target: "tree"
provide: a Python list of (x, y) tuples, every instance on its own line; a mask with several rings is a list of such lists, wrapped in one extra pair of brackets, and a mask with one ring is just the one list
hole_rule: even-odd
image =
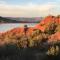
[(50, 47), (47, 52), (47, 55), (53, 55), (54, 56), (59, 54), (59, 49), (60, 51), (59, 46), (55, 45), (57, 46), (50, 46)]
[(32, 34), (32, 36), (36, 36), (42, 33), (41, 30), (37, 29), (35, 29)]
[(50, 22), (48, 26), (46, 28), (45, 33), (52, 34), (56, 33), (55, 32), (55, 30), (57, 26), (55, 22)]
[(60, 24), (58, 24), (55, 30), (55, 32), (60, 32)]
[(25, 36), (28, 29), (27, 25), (24, 25), (24, 28)]

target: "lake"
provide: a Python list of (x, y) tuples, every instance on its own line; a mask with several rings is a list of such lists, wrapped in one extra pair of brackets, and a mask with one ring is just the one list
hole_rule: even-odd
[(5, 24), (0, 24), (0, 32), (5, 32), (11, 29), (18, 27), (24, 27), (24, 25), (27, 25), (29, 27), (33, 27), (37, 24), (39, 23), (3, 23)]

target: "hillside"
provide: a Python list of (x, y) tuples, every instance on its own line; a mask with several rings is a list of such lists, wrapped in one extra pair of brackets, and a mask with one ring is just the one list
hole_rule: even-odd
[(19, 21), (8, 19), (10, 18), (1, 17), (0, 15), (0, 23), (19, 23)]
[[(52, 55), (57, 55), (55, 54), (59, 52), (60, 42), (60, 16), (56, 17), (57, 16), (48, 16), (46, 17), (39, 23), (35, 26), (33, 27), (23, 27), (25, 28), (18, 27), (4, 33), (1, 33), (0, 36), (0, 46), (3, 46), (9, 44), (14, 44), (21, 48), (22, 47), (23, 48), (34, 47), (41, 48), (45, 49), (48, 48), (47, 52), (48, 56), (49, 54)], [(56, 52), (55, 48), (58, 49)], [(53, 53), (51, 49), (55, 50), (53, 51)], [(46, 46), (47, 44), (47, 48)]]
[[(40, 30), (42, 32), (46, 32), (48, 29), (49, 31), (49, 29), (51, 25), (51, 29), (55, 30), (52, 28), (54, 28), (56, 24), (56, 27), (57, 25), (56, 30), (58, 33), (58, 29), (60, 25), (60, 21), (59, 23), (60, 19), (60, 17), (50, 16), (45, 17), (40, 23), (38, 23), (35, 27), (29, 28), (27, 30), (28, 33), (27, 34), (30, 32), (32, 32), (32, 33), (29, 34), (32, 34), (33, 32), (35, 30)], [(8, 32), (9, 35), (12, 31), (12, 35), (14, 32), (15, 34), (18, 33), (16, 34), (21, 33), (23, 32), (24, 34), (24, 28), (23, 28), (17, 27), (19, 28), (15, 28), (10, 31), (5, 32), (6, 34)]]
[(0, 23), (37, 23), (44, 18), (40, 17), (37, 18), (35, 16), (34, 18), (30, 17), (32, 18), (26, 18), (22, 17), (18, 18), (20, 17), (13, 18), (15, 17), (1, 17), (0, 15)]

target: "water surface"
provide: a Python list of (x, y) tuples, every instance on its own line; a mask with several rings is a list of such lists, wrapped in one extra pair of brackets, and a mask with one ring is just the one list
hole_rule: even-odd
[(6, 23), (8, 24), (0, 24), (0, 32), (5, 32), (11, 29), (18, 27), (24, 27), (24, 25), (27, 25), (29, 27), (33, 27), (38, 23), (8, 23), (10, 24)]

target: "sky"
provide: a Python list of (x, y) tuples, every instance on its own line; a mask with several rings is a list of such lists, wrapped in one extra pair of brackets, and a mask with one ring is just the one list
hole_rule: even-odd
[(51, 15), (59, 15), (60, 13), (60, 0), (0, 0), (0, 16), (11, 17), (37, 17)]

